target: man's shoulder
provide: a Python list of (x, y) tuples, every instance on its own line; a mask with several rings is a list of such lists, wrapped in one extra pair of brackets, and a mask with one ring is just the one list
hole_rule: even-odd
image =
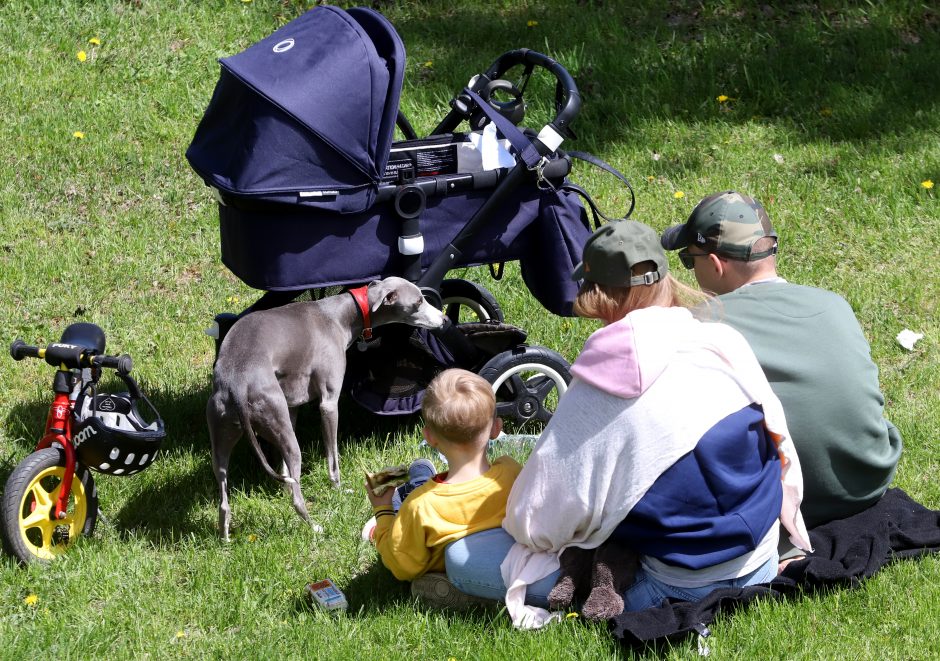
[(845, 299), (837, 293), (821, 288), (786, 282), (769, 282), (746, 285), (716, 298), (726, 309), (747, 308), (760, 305), (768, 307), (777, 313), (791, 312), (800, 316), (812, 316), (825, 312), (831, 313), (839, 309), (851, 312), (851, 308)]
[(778, 280), (778, 281), (759, 282), (744, 285), (726, 294), (719, 296), (721, 300), (739, 297), (790, 296), (795, 297), (819, 297), (826, 298), (831, 297), (842, 298), (838, 293), (818, 287)]

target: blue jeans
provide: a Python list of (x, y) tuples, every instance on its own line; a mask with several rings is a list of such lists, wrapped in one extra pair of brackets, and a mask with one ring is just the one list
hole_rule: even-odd
[[(505, 599), (506, 589), (499, 567), (516, 541), (502, 528), (495, 528), (478, 532), (453, 542), (445, 550), (445, 565), (448, 578), (460, 591), (471, 595), (498, 600)], [(547, 608), (549, 593), (557, 581), (559, 572), (557, 571), (526, 588), (526, 604)]]
[(417, 459), (410, 466), (408, 472), (409, 478), (408, 482), (397, 487), (393, 493), (392, 504), (393, 511), (397, 513), (401, 507), (402, 503), (408, 496), (413, 491), (435, 476), (436, 470), (433, 464), (428, 459)]
[(659, 606), (665, 598), (669, 597), (692, 602), (700, 600), (714, 590), (722, 588), (737, 588), (769, 582), (777, 576), (778, 557), (775, 553), (768, 561), (751, 573), (737, 578), (717, 581), (701, 587), (679, 587), (666, 584), (650, 576), (642, 567), (638, 569), (635, 581), (623, 594), (625, 611), (637, 611)]
[[(502, 527), (476, 533), (451, 543), (445, 551), (445, 565), (448, 578), (461, 591), (474, 596), (502, 600), (505, 596), (506, 587), (502, 579), (500, 565), (515, 541)], [(681, 588), (663, 583), (653, 578), (641, 568), (637, 572), (636, 580), (623, 594), (626, 611), (636, 611), (660, 605), (664, 598), (669, 597), (691, 601), (697, 601), (715, 589), (729, 587), (739, 587), (768, 582), (776, 576), (778, 559), (775, 554), (762, 566), (750, 574), (737, 578), (714, 582), (706, 586), (694, 588)], [(548, 608), (548, 595), (558, 580), (559, 570), (527, 587), (526, 604)]]

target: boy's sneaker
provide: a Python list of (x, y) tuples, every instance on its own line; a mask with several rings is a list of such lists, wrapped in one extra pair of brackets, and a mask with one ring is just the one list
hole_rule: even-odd
[(409, 482), (420, 485), (432, 478), (437, 474), (437, 470), (434, 464), (428, 459), (422, 457), (414, 460), (410, 465), (408, 470)]
[(462, 592), (452, 584), (444, 573), (430, 572), (415, 579), (411, 585), (411, 594), (427, 605), (439, 608), (460, 610), (464, 610), (475, 607), (498, 606), (501, 602), (474, 596)]
[(365, 523), (362, 529), (361, 534), (361, 538), (363, 541), (374, 542), (374, 535), (377, 521), (375, 516), (373, 516)]
[(431, 461), (425, 458), (418, 458), (411, 463), (408, 470), (408, 482), (398, 487), (393, 496), (392, 504), (393, 510), (397, 512), (400, 508), (402, 503), (411, 492), (432, 478), (437, 474), (437, 469)]

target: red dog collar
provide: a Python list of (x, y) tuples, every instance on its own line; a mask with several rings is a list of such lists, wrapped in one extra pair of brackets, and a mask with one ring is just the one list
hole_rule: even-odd
[(358, 288), (348, 290), (348, 293), (352, 295), (356, 303), (362, 319), (363, 325), (362, 338), (367, 341), (372, 340), (372, 332), (370, 316), (370, 311), (368, 299), (368, 286), (363, 286)]

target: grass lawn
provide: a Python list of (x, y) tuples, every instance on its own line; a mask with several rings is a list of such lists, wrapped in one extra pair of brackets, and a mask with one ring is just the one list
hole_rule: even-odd
[[(217, 206), (183, 157), (218, 77), (217, 58), (237, 53), (305, 10), (310, 3), (293, 0), (3, 0), (0, 4), (0, 94), (4, 109), (0, 132), (0, 341), (53, 342), (72, 321), (92, 321), (106, 329), (110, 351), (133, 355), (136, 375), (166, 420), (169, 436), (154, 467), (131, 479), (97, 476), (102, 518), (94, 535), (51, 566), (20, 568), (8, 557), (0, 558), (0, 658), (91, 658), (269, 658), (587, 659), (631, 657), (602, 628), (571, 619), (539, 633), (516, 632), (502, 613), (452, 614), (426, 610), (382, 567), (371, 547), (359, 541), (359, 527), (370, 514), (359, 471), (430, 455), (420, 444), (419, 420), (375, 418), (345, 400), (340, 414), (343, 489), (330, 489), (315, 411), (299, 417), (305, 467), (302, 484), (318, 529), (303, 527), (284, 493), (263, 475), (246, 442), (237, 446), (232, 467), (233, 541), (225, 545), (216, 536), (217, 497), (204, 418), (213, 358), (212, 341), (202, 333), (217, 312), (241, 310), (258, 296), (220, 264)], [(792, 281), (832, 289), (850, 301), (870, 342), (890, 418), (902, 431), (906, 448), (894, 483), (931, 508), (940, 509), (940, 360), (938, 356), (940, 203), (940, 84), (940, 10), (917, 1), (757, 3), (739, 1), (468, 0), (375, 3), (396, 25), (409, 53), (402, 108), (420, 134), (431, 131), (463, 84), (508, 49), (527, 47), (553, 56), (571, 71), (584, 97), (572, 147), (596, 153), (633, 179), (637, 196), (636, 217), (660, 230), (685, 218), (698, 198), (726, 187), (746, 191), (763, 201), (780, 235), (780, 274)], [(753, 606), (715, 623), (711, 648), (717, 658), (940, 658), (940, 556), (890, 566), (860, 588)], [(0, 359), (0, 481), (32, 450), (45, 418), (53, 370), (42, 362)], [(514, 262), (497, 283), (481, 268), (464, 274), (493, 290), (509, 321), (528, 330), (530, 343), (552, 347), (572, 361), (595, 325), (548, 315), (525, 289)], [(337, 617), (304, 606), (303, 585), (326, 576), (337, 582), (351, 602), (347, 614)], [(611, 178), (580, 165), (573, 174), (611, 214), (623, 213), (629, 197)], [(636, 656), (695, 657), (694, 640)], [(905, 327), (925, 335), (911, 352), (900, 347), (894, 337)], [(549, 88), (527, 115), (534, 127), (548, 117)], [(675, 259), (678, 276), (693, 282)]]

